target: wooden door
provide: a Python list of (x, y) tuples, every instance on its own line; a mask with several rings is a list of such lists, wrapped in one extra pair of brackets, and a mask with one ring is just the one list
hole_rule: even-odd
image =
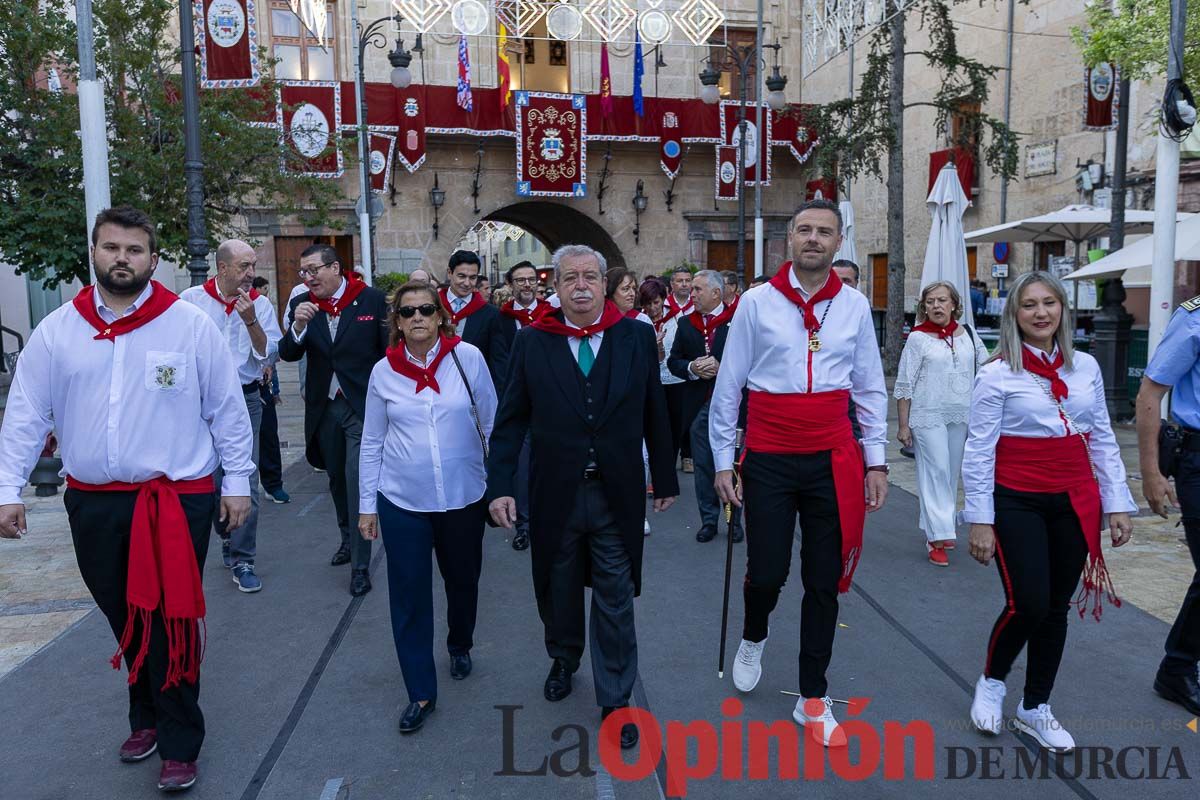
[[(718, 271), (729, 270), (736, 270), (737, 262), (737, 240), (712, 240), (707, 242), (707, 253), (706, 268)], [(744, 255), (743, 286), (748, 286), (754, 275), (754, 242), (750, 240), (745, 243), (743, 251)]]
[(888, 279), (888, 255), (884, 253), (870, 255), (872, 286), (872, 307), (878, 309), (887, 309)]
[(352, 236), (278, 236), (274, 238), (276, 273), (275, 287), (276, 295), (276, 306), (282, 315), (286, 315), (289, 297), (294, 288), (302, 282), (298, 274), (300, 255), (307, 247), (315, 243), (324, 243), (333, 245), (338, 250), (339, 260), (348, 270), (354, 265)]
[(979, 278), (977, 273), (978, 265), (978, 247), (966, 247), (968, 281), (973, 281)]

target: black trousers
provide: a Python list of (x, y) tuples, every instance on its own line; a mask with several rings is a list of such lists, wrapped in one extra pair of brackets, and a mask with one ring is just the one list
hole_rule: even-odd
[[(126, 591), (131, 525), (137, 492), (85, 492), (68, 488), (63, 496), (81, 577), (118, 639), (124, 630), (127, 619)], [(168, 660), (167, 638), (160, 613), (152, 614), (149, 650), (138, 680), (129, 687), (129, 723), (131, 731), (153, 728), (157, 730), (158, 752), (162, 759), (190, 762), (197, 759), (205, 733), (204, 716), (199, 708), (199, 683), (182, 683), (165, 691), (161, 689), (166, 680)], [(213, 494), (179, 496), (188, 521), (198, 564), (202, 576), (210, 536), (209, 532), (216, 499)], [(97, 653), (94, 668), (100, 669), (108, 653)], [(125, 656), (127, 669), (134, 655), (127, 652)], [(132, 641), (138, 642), (140, 634), (135, 630)]]
[(689, 432), (692, 420), (685, 417), (685, 398), (689, 387), (685, 382), (669, 384), (664, 386), (671, 428), (673, 458), (680, 456), (691, 459), (691, 446)]
[(984, 675), (1003, 682), (1020, 651), (1027, 647), (1027, 663), (1023, 705), (1028, 710), (1048, 701), (1064, 650), (1071, 599), (1076, 591), (1088, 553), (1087, 545), (1078, 519), (1066, 493), (1049, 494), (1021, 492), (997, 486), (994, 493), (996, 546), (995, 559), (1005, 593), (1006, 605), (993, 627), (989, 641)]
[(1176, 675), (1195, 674), (1200, 656), (1200, 453), (1185, 450), (1175, 479), (1176, 489), (1181, 508), (1187, 543), (1196, 571), (1176, 619), (1166, 640), (1165, 655), (1160, 668), (1164, 673)]
[(742, 481), (748, 562), (744, 590), (745, 611), (743, 638), (757, 643), (767, 637), (769, 615), (773, 611), (789, 573), (797, 514), (801, 525), (801, 576), (804, 592), (802, 601), (799, 664), (799, 690), (804, 697), (824, 697), (827, 692), (826, 672), (831, 659), (838, 614), (838, 581), (842, 571), (840, 522), (829, 451), (812, 454), (770, 454), (747, 452), (743, 462)]
[(261, 486), (269, 493), (283, 489), (281, 449), (278, 431), (278, 417), (275, 399), (269, 384), (261, 384), (260, 395), (262, 402), (262, 418), (260, 430), (259, 470)]
[(340, 393), (337, 398), (329, 401), (318, 423), (317, 435), (328, 476), (330, 490), (340, 534), (341, 545), (351, 551), (351, 565), (353, 569), (368, 569), (370, 564), (372, 543), (359, 535), (357, 528), (359, 512), (359, 460), (363, 423)]

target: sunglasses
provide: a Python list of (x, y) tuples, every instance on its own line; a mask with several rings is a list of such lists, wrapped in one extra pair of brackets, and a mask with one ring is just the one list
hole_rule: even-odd
[(418, 312), (424, 317), (432, 317), (438, 314), (438, 306), (431, 303), (415, 306), (402, 306), (396, 310), (401, 318), (410, 319)]

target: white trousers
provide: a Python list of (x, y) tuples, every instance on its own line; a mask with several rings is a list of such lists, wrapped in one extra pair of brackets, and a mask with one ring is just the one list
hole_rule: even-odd
[(913, 433), (920, 507), (920, 528), (925, 532), (928, 542), (956, 539), (956, 515), (957, 495), (967, 431), (966, 423), (953, 423), (937, 427), (914, 428)]

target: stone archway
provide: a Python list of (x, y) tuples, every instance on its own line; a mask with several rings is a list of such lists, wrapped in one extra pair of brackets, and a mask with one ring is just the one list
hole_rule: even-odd
[(521, 227), (539, 239), (551, 253), (560, 246), (568, 244), (584, 244), (600, 252), (605, 258), (609, 267), (626, 267), (625, 259), (613, 238), (604, 227), (585, 214), (566, 205), (545, 201), (522, 201), (505, 206), (486, 215), (483, 219), (513, 224)]

